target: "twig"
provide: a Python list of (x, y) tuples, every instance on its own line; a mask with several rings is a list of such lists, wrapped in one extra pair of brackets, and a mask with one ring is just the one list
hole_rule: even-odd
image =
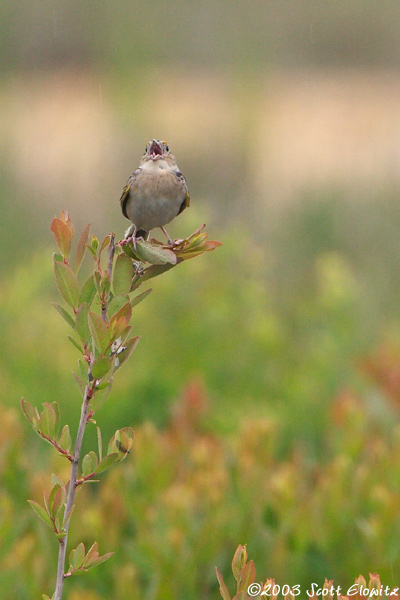
[[(93, 384), (93, 378), (91, 373), (95, 355), (91, 354), (89, 364), (89, 382), (86, 386), (81, 411), (79, 426), (75, 443), (73, 459), (71, 463), (71, 470), (66, 505), (64, 514), (65, 518), (63, 525), (65, 533), (64, 537), (59, 540), (59, 547), (56, 588), (54, 596), (54, 600), (62, 600), (63, 587), (65, 576), (65, 562), (70, 521), (73, 508), (78, 480), (77, 476), (83, 438), (85, 430), (90, 414), (89, 408), (91, 399), (94, 393)], [(115, 234), (111, 234), (110, 238), (109, 249), (108, 264), (107, 269), (111, 281), (115, 246)], [(102, 318), (106, 321), (109, 301), (109, 297), (102, 307)]]
[(77, 474), (84, 432), (86, 427), (90, 400), (93, 394), (93, 391), (90, 382), (85, 387), (85, 393), (81, 411), (81, 415), (74, 450), (73, 460), (71, 464), (71, 471), (66, 505), (65, 510), (65, 515), (66, 519), (64, 523), (65, 536), (59, 540), (59, 549), (57, 573), (57, 579), (56, 588), (54, 596), (54, 600), (61, 600), (63, 588), (66, 552), (71, 514), (74, 504), (77, 481)]

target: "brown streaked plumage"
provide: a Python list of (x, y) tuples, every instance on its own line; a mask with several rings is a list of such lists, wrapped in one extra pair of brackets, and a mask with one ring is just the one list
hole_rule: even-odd
[(132, 223), (125, 236), (126, 240), (132, 237), (135, 243), (137, 236), (146, 237), (149, 231), (154, 228), (160, 227), (168, 238), (169, 243), (173, 242), (163, 227), (183, 211), (190, 203), (190, 196), (185, 178), (179, 170), (174, 156), (170, 151), (166, 142), (154, 139), (147, 144), (139, 166), (129, 178), (120, 198), (122, 212)]

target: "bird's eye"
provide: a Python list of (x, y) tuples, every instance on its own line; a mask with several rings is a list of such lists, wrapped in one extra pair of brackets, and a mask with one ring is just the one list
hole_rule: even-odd
[(169, 147), (170, 146), (166, 145), (166, 151), (169, 152)]

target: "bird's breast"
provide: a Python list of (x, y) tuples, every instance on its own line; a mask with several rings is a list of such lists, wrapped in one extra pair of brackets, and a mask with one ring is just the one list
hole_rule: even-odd
[[(158, 227), (164, 226), (177, 216), (181, 205), (186, 196), (187, 191), (184, 182), (177, 177), (175, 173), (161, 164), (156, 167), (152, 166), (148, 168), (141, 167), (141, 171), (131, 184), (129, 198), (126, 208), (129, 219), (135, 224), (137, 228), (148, 230)], [(157, 161), (158, 164), (164, 161)]]

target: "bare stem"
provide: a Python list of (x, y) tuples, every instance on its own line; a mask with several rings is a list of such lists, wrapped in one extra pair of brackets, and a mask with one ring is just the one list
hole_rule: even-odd
[(84, 433), (86, 427), (90, 400), (92, 395), (90, 383), (86, 386), (84, 398), (82, 405), (81, 415), (75, 444), (73, 460), (71, 464), (71, 471), (65, 513), (66, 519), (64, 523), (65, 536), (59, 540), (59, 549), (57, 573), (57, 580), (54, 600), (61, 600), (63, 588), (66, 552), (71, 514), (74, 504), (76, 490), (77, 474), (82, 444)]
[[(90, 358), (88, 377), (89, 375), (89, 382), (86, 386), (81, 411), (79, 426), (75, 443), (73, 459), (71, 463), (71, 470), (65, 512), (65, 519), (63, 524), (65, 535), (59, 542), (59, 547), (56, 588), (54, 596), (54, 600), (62, 600), (63, 587), (65, 576), (65, 565), (69, 528), (72, 510), (74, 505), (75, 495), (78, 482), (77, 476), (83, 438), (89, 415), (90, 401), (93, 395), (93, 389), (92, 384), (93, 378), (91, 372), (94, 359), (93, 353)], [(107, 269), (111, 281), (114, 254), (115, 250), (115, 235), (111, 233), (109, 248), (108, 265)], [(102, 308), (102, 318), (106, 321), (109, 300)]]

